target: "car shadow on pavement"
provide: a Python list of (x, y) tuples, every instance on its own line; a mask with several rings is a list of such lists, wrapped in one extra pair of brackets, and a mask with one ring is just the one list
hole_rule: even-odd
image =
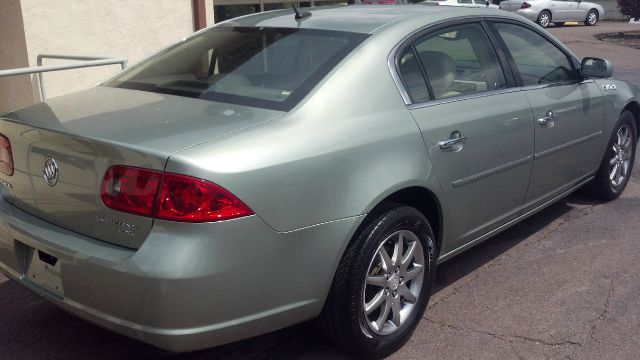
[[(184, 354), (169, 353), (108, 331), (76, 318), (58, 309), (13, 281), (0, 282), (0, 301), (3, 305), (0, 311), (0, 347), (3, 359), (43, 358), (54, 359), (86, 358), (95, 359), (153, 359), (190, 360), (213, 359), (343, 359), (354, 358), (348, 353), (335, 347), (326, 341), (311, 321), (261, 336), (216, 348)], [(555, 204), (487, 241), (443, 264), (438, 269), (434, 291), (434, 297), (459, 280), (500, 257), (521, 243), (580, 205), (594, 203), (580, 193)]]
[(594, 200), (579, 193), (576, 193), (544, 209), (527, 219), (500, 233), (469, 250), (438, 266), (434, 289), (434, 295), (479, 268), (498, 258), (519, 244), (524, 240), (529, 238), (574, 209), (576, 205), (594, 204)]

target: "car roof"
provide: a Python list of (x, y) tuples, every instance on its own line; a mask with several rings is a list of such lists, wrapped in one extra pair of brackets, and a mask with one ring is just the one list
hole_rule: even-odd
[(300, 12), (311, 12), (311, 16), (299, 21), (294, 18), (294, 13), (292, 9), (272, 11), (244, 16), (223, 22), (219, 26), (255, 26), (316, 29), (346, 31), (371, 34), (384, 28), (388, 25), (397, 23), (418, 17), (425, 17), (425, 24), (454, 18), (476, 16), (495, 16), (515, 18), (512, 14), (497, 9), (426, 5), (415, 4), (417, 5), (360, 5), (338, 6), (324, 6), (300, 9)]

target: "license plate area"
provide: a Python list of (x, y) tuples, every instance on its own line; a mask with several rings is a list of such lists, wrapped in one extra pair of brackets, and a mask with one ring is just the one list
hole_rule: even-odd
[(60, 259), (44, 251), (33, 248), (29, 248), (27, 252), (25, 277), (27, 281), (56, 295), (62, 297), (64, 296), (64, 292), (61, 280), (61, 263)]

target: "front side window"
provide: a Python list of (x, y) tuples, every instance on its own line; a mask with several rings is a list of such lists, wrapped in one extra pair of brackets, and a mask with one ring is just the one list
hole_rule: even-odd
[(420, 59), (425, 69), (426, 75), (435, 99), (443, 99), (457, 96), (473, 94), (502, 89), (507, 87), (505, 77), (495, 51), (487, 35), (481, 25), (476, 23), (448, 27), (425, 36), (416, 40), (414, 44)]
[(505, 23), (495, 23), (496, 29), (503, 40), (516, 65), (524, 86), (543, 84), (570, 82), (579, 81), (579, 75), (574, 69), (567, 55), (546, 38), (532, 30), (526, 28), (522, 26)]
[(279, 110), (289, 110), (303, 97), (342, 59), (367, 37), (362, 34), (333, 31), (287, 28), (218, 27), (204, 32), (170, 48), (136, 65), (104, 85), (204, 99)]

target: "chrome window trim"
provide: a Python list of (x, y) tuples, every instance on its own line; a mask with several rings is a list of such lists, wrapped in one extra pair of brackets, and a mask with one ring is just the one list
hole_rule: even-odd
[[(412, 108), (417, 105), (425, 106), (431, 103), (440, 103), (443, 101), (449, 102), (450, 99), (432, 99), (426, 102), (412, 103), (411, 99), (403, 84), (401, 76), (397, 67), (397, 62), (400, 51), (409, 44), (416, 38), (441, 28), (458, 25), (465, 24), (477, 23), (481, 25), (488, 17), (458, 17), (444, 20), (433, 23), (415, 30), (407, 35), (394, 46), (388, 57), (387, 64), (393, 80), (403, 100), (405, 106)], [(470, 98), (475, 98), (479, 96), (489, 96), (504, 92), (512, 92), (514, 88), (510, 88), (502, 89), (467, 95), (458, 96), (451, 99), (458, 101)], [(503, 19), (508, 20), (511, 18), (493, 17), (495, 19)], [(497, 53), (500, 49), (494, 49)], [(428, 88), (431, 85), (427, 84)]]
[(391, 54), (388, 58), (388, 66), (391, 72), (391, 76), (403, 100), (405, 105), (408, 106), (412, 104), (410, 96), (405, 88), (401, 78), (396, 68), (395, 61), (396, 56), (395, 55), (396, 51), (400, 48), (400, 46), (404, 41), (395, 46)]
[[(488, 17), (478, 17), (470, 18), (460, 17), (439, 21), (420, 28), (412, 32), (407, 35), (393, 47), (388, 57), (387, 64), (393, 80), (402, 98), (405, 105), (409, 110), (413, 110), (435, 105), (459, 101), (503, 94), (507, 93), (532, 90), (555, 86), (567, 85), (567, 83), (558, 83), (534, 85), (509, 87), (505, 89), (496, 90), (467, 95), (463, 95), (445, 99), (434, 99), (424, 102), (412, 103), (410, 96), (405, 88), (400, 74), (397, 67), (397, 60), (401, 50), (414, 39), (442, 27), (452, 26), (460, 24), (489, 22), (494, 21), (510, 23), (523, 26), (539, 34), (579, 65), (580, 61), (576, 55), (562, 43), (526, 23), (520, 21), (509, 17), (490, 16)], [(594, 82), (590, 79), (585, 79), (579, 84)], [(496, 52), (504, 50), (501, 49), (495, 49)]]
[(428, 107), (450, 103), (467, 100), (487, 97), (516, 92), (523, 91), (519, 88), (506, 88), (508, 89), (503, 89), (483, 92), (474, 94), (466, 95), (462, 95), (449, 98), (432, 100), (426, 102), (422, 102), (408, 105), (408, 110), (415, 110), (423, 108)]
[(517, 92), (522, 92), (567, 85), (578, 84), (580, 85), (595, 82), (591, 79), (586, 79), (586, 80), (579, 82), (556, 83), (532, 85), (520, 87), (514, 87), (503, 89), (490, 91), (467, 95), (463, 95), (444, 99), (434, 100), (430, 100), (426, 102), (421, 102), (407, 105), (408, 110), (415, 110), (427, 107), (439, 105), (461, 101), (486, 97)]
[[(497, 37), (501, 37), (501, 36), (495, 26), (496, 23), (505, 23), (526, 28), (537, 34), (549, 42), (567, 57), (574, 71), (577, 71), (579, 75), (584, 77), (580, 71), (581, 61), (570, 49), (551, 34), (536, 26), (518, 21), (514, 19), (503, 18), (493, 16), (495, 17), (486, 17), (485, 19)], [(506, 54), (510, 51), (508, 50), (502, 39), (500, 41), (503, 47), (502, 51)], [(515, 65), (517, 71), (517, 65), (510, 60), (510, 66), (514, 67)], [(528, 85), (532, 87), (537, 85)], [(561, 82), (556, 84), (562, 84)]]
[(432, 23), (417, 29), (413, 31), (401, 39), (392, 49), (388, 56), (387, 63), (390, 72), (394, 82), (406, 106), (412, 105), (411, 99), (403, 83), (397, 67), (397, 62), (400, 51), (402, 49), (410, 43), (413, 39), (438, 28), (456, 24), (477, 22), (481, 23), (483, 19), (482, 17), (473, 18), (457, 17), (456, 18), (448, 19)]

